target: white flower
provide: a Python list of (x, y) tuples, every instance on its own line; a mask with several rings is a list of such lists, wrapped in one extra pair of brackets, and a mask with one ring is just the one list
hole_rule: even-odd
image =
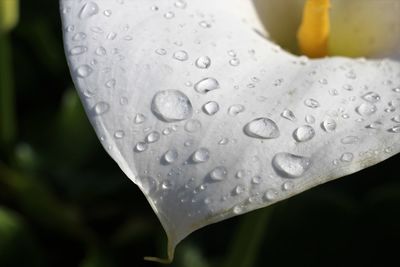
[(369, 60), (338, 57), (312, 60), (290, 54), (266, 38), (267, 34), (259, 20), (253, 2), (248, 0), (61, 0), (65, 45), (72, 76), (91, 122), (106, 150), (130, 179), (140, 187), (166, 230), (169, 240), (169, 258), (172, 259), (175, 246), (190, 233), (206, 225), (280, 201), (324, 182), (350, 174), (377, 163), (400, 152), (400, 62), (389, 59)]

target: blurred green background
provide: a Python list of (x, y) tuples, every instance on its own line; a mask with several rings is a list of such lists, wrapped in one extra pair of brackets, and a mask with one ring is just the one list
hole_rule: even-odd
[[(102, 148), (89, 124), (72, 84), (64, 56), (57, 0), (22, 0), (18, 26), (11, 31), (1, 30), (0, 37), (0, 267), (46, 266), (69, 267), (154, 266), (158, 264), (143, 261), (143, 256), (165, 256), (166, 239), (161, 226), (139, 189), (127, 179)], [(184, 267), (315, 266), (389, 266), (391, 262), (397, 263), (400, 244), (400, 157), (397, 156), (378, 165), (351, 176), (326, 184), (268, 208), (263, 209), (207, 227), (193, 234), (178, 247), (175, 261), (171, 266)], [(5, 6), (0, 4), (0, 17), (5, 15)]]

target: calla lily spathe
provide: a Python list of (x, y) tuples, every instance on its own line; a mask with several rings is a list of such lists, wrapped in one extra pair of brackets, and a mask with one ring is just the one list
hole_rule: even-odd
[(175, 246), (190, 233), (202, 227), (285, 199), (317, 185), (355, 172), (384, 160), (400, 151), (400, 63), (391, 59), (376, 60), (352, 59), (340, 57), (312, 60), (287, 53), (269, 40), (258, 19), (252, 1), (178, 0), (61, 0), (65, 47), (72, 76), (89, 118), (103, 146), (130, 179), (140, 187), (166, 230), (169, 240), (169, 258), (172, 259)]

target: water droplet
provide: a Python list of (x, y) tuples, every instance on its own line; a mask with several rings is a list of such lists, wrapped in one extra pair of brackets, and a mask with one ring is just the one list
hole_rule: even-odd
[(177, 0), (174, 4), (174, 6), (178, 8), (185, 9), (187, 7), (187, 3), (183, 0)]
[(145, 139), (147, 143), (153, 143), (157, 142), (160, 138), (160, 133), (156, 131), (152, 131), (154, 132), (149, 133), (146, 137)]
[(208, 161), (210, 157), (210, 153), (208, 149), (204, 148), (201, 148), (199, 149), (193, 153), (192, 157), (192, 161), (196, 163), (202, 163)]
[(228, 110), (228, 114), (233, 117), (236, 116), (241, 113), (245, 111), (245, 107), (244, 106), (239, 104), (235, 104), (235, 105), (230, 106)]
[(376, 103), (380, 101), (381, 99), (380, 95), (374, 92), (369, 92), (365, 94), (361, 97), (365, 100), (371, 103)]
[(227, 170), (226, 168), (222, 166), (219, 166), (217, 167), (211, 171), (209, 175), (212, 180), (219, 181), (224, 180), (227, 176), (228, 171)]
[(214, 90), (219, 89), (219, 84), (217, 80), (213, 78), (206, 78), (201, 80), (194, 85), (194, 88), (198, 93), (205, 94), (209, 92)]
[(201, 129), (201, 125), (202, 126), (200, 121), (192, 119), (192, 120), (187, 121), (184, 127), (184, 128), (187, 132), (192, 133), (199, 131)]
[(219, 104), (217, 102), (213, 101), (211, 101), (207, 102), (207, 103), (203, 105), (203, 110), (206, 114), (211, 116), (212, 115), (216, 114), (219, 110)]
[(246, 175), (246, 171), (244, 170), (241, 170), (237, 171), (237, 172), (235, 176), (240, 179), (245, 177)]
[(264, 139), (272, 139), (277, 138), (280, 136), (280, 132), (278, 127), (275, 122), (270, 119), (266, 118), (258, 118), (254, 120), (245, 125), (244, 129), (244, 133), (250, 137)]
[(165, 153), (163, 158), (166, 163), (171, 164), (175, 162), (178, 158), (178, 154), (177, 150), (173, 149), (172, 149), (170, 150), (169, 150)]
[(88, 50), (86, 46), (76, 46), (71, 49), (70, 48), (69, 54), (72, 56), (84, 54)]
[(347, 84), (343, 86), (343, 89), (347, 91), (352, 91), (353, 90), (353, 86), (348, 84)]
[(108, 10), (110, 9), (106, 10), (102, 13), (107, 17), (111, 17), (112, 13), (112, 10)]
[(304, 103), (306, 106), (314, 109), (320, 107), (320, 103), (316, 100), (311, 98), (306, 100), (305, 99)]
[(303, 176), (306, 171), (310, 168), (311, 164), (311, 160), (310, 158), (282, 152), (275, 155), (272, 161), (272, 165), (277, 174), (283, 177), (288, 178), (295, 178)]
[(353, 160), (354, 156), (352, 153), (347, 152), (347, 153), (342, 154), (341, 158), (339, 159), (343, 162), (351, 162)]
[(95, 50), (95, 54), (99, 56), (103, 56), (107, 54), (107, 52), (105, 48), (103, 47), (99, 47)]
[(166, 122), (173, 122), (185, 120), (191, 117), (193, 112), (192, 105), (189, 99), (185, 94), (180, 91), (176, 90), (165, 90), (157, 93), (153, 98), (151, 106), (151, 109), (154, 115), (159, 119)]
[(261, 176), (257, 176), (259, 175), (255, 176), (254, 176), (251, 181), (252, 181), (253, 184), (260, 184), (262, 179)]
[(175, 14), (172, 12), (170, 11), (164, 14), (164, 18), (169, 19), (171, 19), (175, 17)]
[(294, 187), (294, 183), (290, 181), (287, 181), (283, 183), (282, 186), (282, 190), (285, 191), (289, 191), (293, 189)]
[(82, 9), (80, 10), (79, 17), (82, 19), (86, 19), (91, 17), (95, 15), (99, 12), (99, 8), (97, 4), (93, 2), (90, 1), (83, 5)]
[(303, 125), (295, 130), (293, 133), (293, 135), (294, 139), (298, 142), (303, 142), (311, 140), (315, 135), (315, 131), (314, 128), (308, 125)]
[(76, 73), (79, 78), (85, 78), (89, 76), (93, 71), (93, 69), (88, 65), (83, 65), (81, 66), (76, 69)]
[(231, 66), (235, 67), (240, 65), (240, 60), (238, 58), (234, 58), (230, 60), (229, 63)]
[(219, 145), (227, 145), (229, 143), (229, 139), (227, 138), (221, 138), (218, 142)]
[(96, 115), (100, 115), (104, 114), (108, 112), (110, 108), (110, 105), (108, 103), (104, 102), (98, 102), (94, 107), (94, 113), (95, 111)]
[(173, 58), (179, 61), (184, 61), (188, 60), (189, 57), (187, 52), (182, 50), (178, 51), (173, 54)]
[(145, 115), (144, 115), (140, 113), (136, 114), (136, 115), (134, 119), (135, 124), (140, 124), (144, 123), (144, 122), (146, 119)]
[(377, 110), (376, 106), (372, 104), (368, 103), (363, 103), (357, 107), (356, 110), (357, 113), (362, 116), (369, 116), (375, 113)]
[(207, 28), (211, 28), (212, 24), (211, 26), (211, 23), (208, 22), (203, 20), (204, 21), (201, 21), (199, 22), (199, 26), (206, 29)]
[(391, 119), (393, 122), (400, 123), (400, 115), (397, 115)]
[(117, 130), (114, 134), (114, 136), (116, 139), (120, 139), (124, 138), (125, 134), (125, 132), (121, 130), (118, 131)]
[(281, 117), (285, 118), (286, 119), (291, 121), (295, 121), (296, 119), (295, 114), (290, 110), (286, 109), (281, 113)]
[(87, 35), (86, 34), (82, 32), (79, 32), (75, 34), (72, 38), (73, 41), (81, 41), (85, 39), (86, 39)]
[(238, 195), (244, 192), (245, 191), (245, 187), (242, 185), (237, 185), (234, 190), (234, 194)]
[(134, 150), (136, 151), (134, 152), (143, 152), (147, 150), (148, 148), (148, 144), (144, 142), (138, 142), (136, 145)]
[(395, 126), (389, 129), (388, 132), (395, 133), (400, 133), (400, 124), (399, 126)]
[(305, 119), (306, 123), (310, 124), (314, 124), (316, 119), (315, 118), (314, 116), (310, 115), (306, 115)]
[(347, 136), (343, 138), (342, 137), (341, 142), (343, 144), (354, 144), (359, 142), (359, 138), (356, 136)]
[(270, 201), (272, 201), (276, 199), (278, 195), (278, 194), (275, 190), (271, 189), (270, 189), (266, 191), (264, 195), (265, 200)]
[(237, 215), (241, 214), (243, 211), (242, 207), (238, 205), (233, 208), (233, 213)]
[(400, 87), (395, 87), (397, 88), (393, 88), (392, 91), (396, 93), (400, 93)]
[(112, 79), (108, 81), (105, 83), (105, 86), (108, 88), (115, 88), (116, 84), (116, 80), (114, 79)]
[(328, 119), (324, 120), (321, 124), (321, 128), (326, 132), (331, 132), (335, 130), (337, 126), (337, 122), (336, 124), (335, 120), (331, 119)]
[(161, 186), (163, 190), (168, 190), (172, 188), (173, 188), (174, 185), (173, 182), (170, 181), (170, 180), (166, 180), (162, 182)]
[(201, 69), (205, 69), (209, 68), (211, 64), (211, 60), (210, 58), (206, 56), (202, 56), (197, 59), (195, 64), (197, 65), (195, 66)]
[(156, 49), (155, 52), (156, 53), (159, 55), (163, 55), (162, 56), (167, 54), (167, 51), (165, 49), (159, 48), (160, 49)]
[(147, 195), (153, 193), (157, 190), (158, 183), (157, 180), (152, 177), (148, 176), (149, 177), (140, 177), (140, 181), (139, 185), (143, 193), (144, 193)]

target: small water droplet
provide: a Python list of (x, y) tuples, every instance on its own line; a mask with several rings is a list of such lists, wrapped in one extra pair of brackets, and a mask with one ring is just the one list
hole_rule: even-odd
[(210, 154), (209, 150), (206, 148), (200, 148), (194, 152), (192, 156), (192, 161), (196, 163), (203, 163), (209, 160), (210, 156), (209, 154)]
[(211, 116), (215, 114), (219, 111), (219, 104), (217, 102), (213, 101), (210, 101), (205, 104), (204, 104), (202, 108), (204, 112), (205, 113)]
[(234, 58), (230, 60), (229, 63), (231, 66), (235, 67), (240, 65), (240, 60), (238, 58)]
[(335, 120), (331, 119), (328, 119), (324, 120), (321, 124), (321, 128), (326, 132), (331, 132), (335, 130), (337, 126), (337, 122), (336, 124)]
[(341, 142), (343, 144), (354, 144), (359, 142), (359, 138), (356, 136), (347, 136), (343, 138), (342, 137)]
[(156, 131), (152, 131), (154, 132), (149, 133), (146, 137), (145, 139), (147, 143), (154, 143), (158, 141), (159, 141), (160, 137), (160, 133)]
[(211, 60), (210, 58), (206, 56), (202, 56), (197, 59), (195, 63), (196, 67), (197, 67), (201, 69), (205, 69), (209, 68), (211, 64)]
[(377, 110), (376, 106), (372, 104), (368, 103), (363, 103), (357, 107), (356, 110), (357, 113), (362, 116), (369, 116), (375, 113)]
[(217, 167), (211, 171), (209, 175), (211, 179), (217, 181), (221, 181), (225, 179), (226, 179), (228, 172), (226, 168), (222, 166), (219, 166)]
[(183, 0), (177, 0), (174, 4), (174, 5), (176, 8), (185, 9), (187, 7), (187, 3)]
[(91, 1), (84, 4), (80, 11), (79, 16), (82, 19), (86, 19), (91, 17), (95, 15), (99, 12), (99, 8), (97, 4)]
[(316, 119), (315, 118), (314, 116), (310, 115), (306, 115), (305, 119), (306, 123), (310, 124), (314, 124)]
[(395, 126), (389, 129), (388, 128), (388, 132), (395, 133), (400, 133), (400, 125), (396, 126)]
[(110, 105), (106, 102), (98, 102), (94, 107), (94, 111), (96, 115), (102, 115), (108, 112), (110, 108)]
[(245, 125), (244, 129), (244, 133), (248, 136), (250, 137), (262, 139), (272, 139), (277, 138), (280, 136), (280, 132), (278, 127), (275, 122), (270, 119), (266, 118), (258, 118), (254, 120)]
[(374, 92), (369, 92), (365, 94), (361, 97), (365, 100), (371, 103), (376, 103), (380, 101), (381, 99), (380, 95)]
[(175, 14), (172, 12), (170, 11), (164, 14), (164, 18), (169, 19), (171, 19), (175, 17)]
[(124, 138), (125, 134), (125, 132), (121, 130), (118, 131), (117, 130), (114, 134), (114, 136), (116, 139), (120, 139)]
[(272, 201), (276, 199), (278, 195), (278, 194), (275, 190), (271, 189), (270, 189), (266, 191), (264, 195), (265, 200), (268, 201)]
[(170, 181), (170, 180), (166, 180), (162, 182), (161, 186), (163, 190), (168, 190), (172, 188), (173, 188), (174, 185), (173, 182)]
[(285, 191), (289, 191), (293, 189), (294, 187), (294, 183), (290, 181), (287, 181), (283, 183), (282, 186), (282, 190)]
[(347, 152), (347, 153), (342, 154), (341, 158), (339, 159), (343, 162), (351, 162), (353, 160), (354, 156), (352, 153)]
[(79, 32), (75, 34), (72, 38), (73, 41), (81, 41), (85, 39), (86, 39), (87, 35), (86, 34), (82, 32)]
[(102, 13), (107, 17), (111, 17), (112, 13), (112, 10), (108, 10), (110, 9), (106, 10)]
[(147, 150), (148, 148), (148, 144), (144, 142), (138, 142), (136, 145), (134, 150), (136, 151), (134, 152), (143, 152)]
[(158, 55), (162, 55), (162, 56), (167, 54), (167, 51), (165, 49), (161, 48), (157, 49), (156, 48), (155, 53), (157, 53)]
[(304, 104), (308, 107), (315, 109), (319, 107), (320, 107), (320, 103), (316, 100), (311, 98), (306, 100), (305, 99)]
[(176, 90), (165, 90), (157, 93), (153, 98), (151, 106), (151, 109), (154, 115), (159, 119), (166, 122), (173, 122), (185, 120), (191, 117), (193, 112), (192, 105), (189, 99), (185, 94), (180, 91)]
[(238, 215), (242, 213), (243, 211), (242, 207), (238, 205), (234, 207), (232, 211), (233, 211), (234, 214)]
[(198, 120), (193, 119), (188, 121), (187, 121), (184, 127), (184, 128), (187, 132), (192, 133), (196, 132), (200, 130), (202, 125), (201, 126), (201, 122)]
[(83, 65), (81, 66), (76, 69), (76, 73), (79, 78), (85, 78), (89, 76), (93, 71), (93, 69), (88, 65)]
[(295, 114), (290, 110), (286, 109), (281, 113), (281, 117), (285, 118), (286, 119), (291, 121), (295, 121), (296, 119)]
[(262, 179), (261, 176), (257, 175), (253, 177), (251, 181), (253, 184), (260, 184)]
[(135, 124), (140, 124), (144, 123), (146, 119), (145, 115), (144, 115), (140, 113), (136, 114), (136, 115), (134, 119)]
[(205, 94), (209, 92), (214, 90), (219, 89), (219, 85), (218, 81), (214, 78), (206, 78), (201, 80), (194, 85), (194, 88), (198, 93)]
[(310, 140), (315, 136), (315, 132), (314, 128), (308, 125), (303, 125), (295, 130), (293, 133), (293, 135), (294, 139), (298, 142), (305, 142)]
[(88, 49), (87, 48), (86, 46), (76, 46), (71, 49), (70, 49), (69, 53), (71, 56), (80, 55), (86, 53)]
[(166, 163), (171, 164), (175, 162), (178, 158), (178, 154), (177, 150), (173, 149), (172, 149), (170, 150), (169, 150), (165, 153), (163, 158)]
[(237, 185), (234, 190), (234, 194), (236, 195), (240, 195), (241, 194), (245, 191), (245, 187), (242, 185)]
[(303, 176), (306, 171), (310, 168), (311, 164), (311, 159), (307, 157), (300, 156), (288, 153), (283, 152), (281, 153), (277, 153), (274, 157), (272, 161), (272, 165), (277, 174), (283, 177), (288, 178), (295, 178)]
[(173, 58), (179, 61), (185, 61), (189, 59), (189, 56), (187, 52), (183, 50), (179, 50), (181, 51), (178, 51), (173, 54)]
[(241, 113), (245, 111), (245, 107), (244, 106), (239, 104), (235, 104), (235, 105), (230, 106), (228, 110), (228, 114), (233, 117), (234, 117)]

